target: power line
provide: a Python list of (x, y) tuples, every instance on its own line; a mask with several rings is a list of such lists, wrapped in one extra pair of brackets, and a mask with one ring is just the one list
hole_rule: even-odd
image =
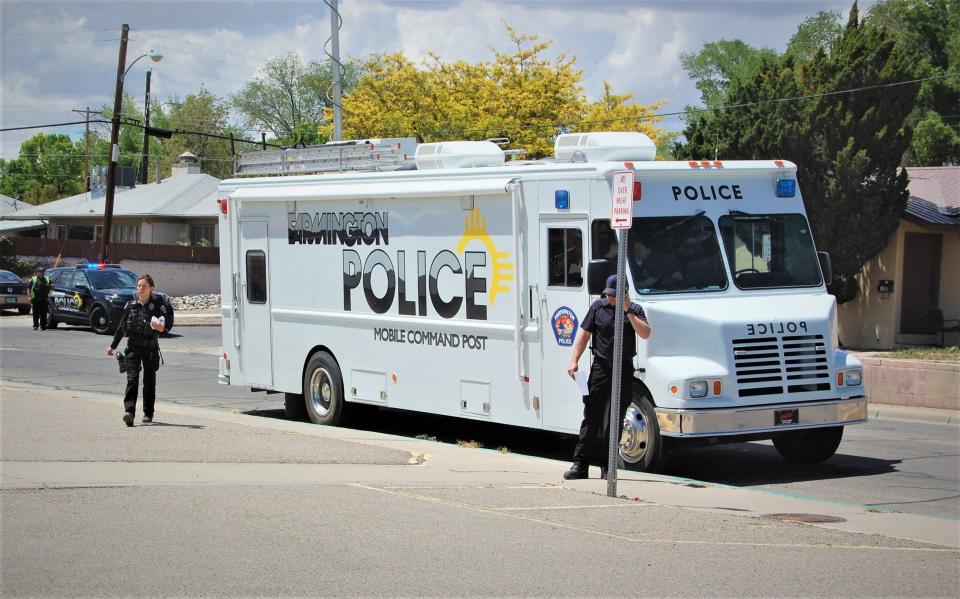
[(107, 120), (91, 120), (85, 121), (77, 121), (39, 125), (35, 125), (15, 127), (0, 128), (0, 132), (44, 128), (48, 128), (81, 124), (90, 123), (111, 123)]
[(237, 52), (233, 52), (220, 47), (214, 47), (187, 41), (180, 39), (149, 32), (138, 30), (131, 28), (132, 30), (140, 32), (152, 37), (160, 38), (209, 50), (222, 54), (228, 54), (265, 62), (272, 59), (264, 57), (242, 54)]
[(91, 40), (71, 42), (52, 42), (34, 43), (12, 44), (6, 44), (0, 45), (0, 48), (30, 47), (43, 46), (81, 45), (93, 43), (116, 42), (120, 38), (112, 38), (114, 39)]

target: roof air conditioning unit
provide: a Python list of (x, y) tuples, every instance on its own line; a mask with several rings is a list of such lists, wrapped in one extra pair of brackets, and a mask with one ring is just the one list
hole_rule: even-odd
[(650, 161), (655, 159), (656, 153), (656, 147), (652, 140), (645, 134), (637, 132), (593, 132), (587, 133), (560, 134), (555, 141), (555, 158), (559, 161), (571, 161), (576, 153), (581, 152), (588, 162), (619, 161)]
[(419, 170), (489, 166), (503, 166), (505, 159), (504, 152), (500, 147), (490, 141), (455, 141), (451, 142), (426, 143), (418, 145), (415, 156), (416, 165)]

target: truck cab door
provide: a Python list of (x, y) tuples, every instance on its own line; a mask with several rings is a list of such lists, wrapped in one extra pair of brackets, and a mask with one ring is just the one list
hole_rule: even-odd
[[(544, 428), (573, 432), (577, 430), (582, 416), (582, 397), (575, 382), (567, 375), (567, 368), (572, 358), (573, 346), (581, 320), (589, 306), (589, 300), (584, 263), (587, 221), (567, 219), (540, 222), (540, 308), (542, 361), (541, 368), (542, 415)], [(589, 368), (589, 357), (581, 357), (581, 369)]]

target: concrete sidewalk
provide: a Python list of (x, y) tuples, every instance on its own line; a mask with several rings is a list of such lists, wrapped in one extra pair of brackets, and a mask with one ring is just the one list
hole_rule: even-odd
[[(960, 529), (954, 519), (867, 511), (862, 507), (621, 471), (617, 498), (607, 498), (605, 480), (561, 481), (566, 463), (350, 429), (336, 428), (159, 403), (155, 423), (127, 428), (121, 423), (120, 397), (7, 384), (0, 388), (0, 497), (2, 509), (0, 595), (43, 595), (667, 595), (952, 595), (960, 582)], [(830, 516), (843, 521), (813, 525), (771, 520), (765, 516), (785, 513)]]

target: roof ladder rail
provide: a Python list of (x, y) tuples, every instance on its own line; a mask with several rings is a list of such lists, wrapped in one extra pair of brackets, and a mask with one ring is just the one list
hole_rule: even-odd
[(311, 174), (329, 172), (354, 171), (387, 171), (413, 167), (417, 143), (415, 138), (384, 138), (331, 143), (278, 150), (261, 151), (243, 154), (236, 158), (234, 176)]

